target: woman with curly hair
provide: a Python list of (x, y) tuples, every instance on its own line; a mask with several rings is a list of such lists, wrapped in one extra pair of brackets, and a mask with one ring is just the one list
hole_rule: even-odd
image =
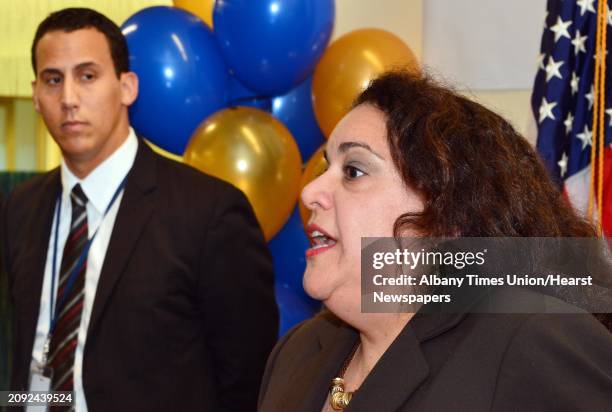
[(292, 329), (277, 345), (269, 359), (260, 394), (260, 411), (310, 411), (565, 410), (612, 410), (612, 335), (589, 313), (579, 313), (561, 300), (554, 304), (574, 314), (529, 313), (505, 314), (452, 313), (431, 311), (420, 313), (363, 313), (361, 306), (361, 237), (595, 237), (593, 228), (574, 213), (550, 179), (532, 147), (501, 117), (425, 77), (392, 71), (373, 81), (334, 130), (325, 148), (329, 169), (303, 189), (302, 201), (313, 212), (307, 231), (312, 241), (303, 282), (309, 295), (324, 302), (326, 311)]

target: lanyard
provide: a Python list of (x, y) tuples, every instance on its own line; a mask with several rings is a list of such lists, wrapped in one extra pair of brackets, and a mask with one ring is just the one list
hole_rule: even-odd
[(52, 264), (52, 273), (50, 299), (50, 327), (47, 340), (48, 343), (57, 323), (59, 313), (76, 280), (77, 276), (86, 260), (91, 246), (105, 217), (117, 198), (124, 188), (127, 180), (127, 174), (114, 193), (100, 221), (100, 223), (91, 237), (87, 240), (76, 264), (70, 274), (61, 300), (57, 302), (57, 310), (54, 310), (55, 282), (57, 275), (56, 265), (57, 261), (57, 253), (58, 235), (60, 223), (60, 213), (62, 201), (61, 193), (58, 195), (56, 215), (56, 220), (53, 249)]

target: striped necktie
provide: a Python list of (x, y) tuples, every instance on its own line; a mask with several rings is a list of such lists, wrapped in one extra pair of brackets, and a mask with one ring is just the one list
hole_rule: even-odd
[(80, 327), (84, 296), (84, 284), (87, 259), (85, 259), (72, 286), (65, 297), (68, 280), (82, 253), (88, 239), (87, 211), (86, 206), (88, 200), (79, 183), (72, 188), (71, 197), (72, 213), (70, 231), (64, 247), (56, 300), (57, 304), (55, 312), (57, 319), (51, 338), (49, 352), (48, 365), (53, 367), (52, 390), (73, 391), (73, 371), (78, 332)]

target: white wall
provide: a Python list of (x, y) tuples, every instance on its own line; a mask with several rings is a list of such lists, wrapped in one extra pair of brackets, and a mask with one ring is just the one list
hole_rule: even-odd
[[(523, 134), (527, 136), (531, 120), (530, 102), (531, 84), (535, 75), (536, 57), (539, 46), (546, 0), (336, 0), (336, 24), (332, 40), (349, 31), (360, 28), (375, 27), (391, 31), (405, 41), (428, 70), (448, 80), (475, 100), (504, 116)], [(450, 57), (459, 54), (469, 60), (454, 60)], [(511, 66), (507, 61), (517, 61), (521, 63)], [(511, 59), (500, 60), (503, 56)]]

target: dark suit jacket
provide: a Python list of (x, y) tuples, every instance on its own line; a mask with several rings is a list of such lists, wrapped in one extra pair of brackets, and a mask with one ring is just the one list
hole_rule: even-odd
[[(612, 335), (589, 314), (453, 314), (433, 313), (415, 316), (402, 331), (355, 393), (346, 412), (427, 411), (612, 411)], [(296, 327), (279, 342), (268, 360), (260, 394), (259, 410), (265, 412), (320, 412), (327, 396), (331, 379), (335, 377), (358, 337), (357, 332), (327, 312)]]
[[(83, 383), (89, 411), (116, 411), (223, 410), (246, 411), (256, 409), (257, 393), (266, 358), (276, 341), (278, 317), (274, 298), (271, 259), (259, 226), (248, 202), (241, 192), (229, 184), (157, 155), (140, 140), (137, 155), (129, 175), (101, 272), (89, 325), (83, 360)], [(14, 315), (12, 389), (26, 389), (38, 315), (45, 262), (56, 197), (61, 188), (60, 172), (56, 169), (15, 189), (6, 204), (4, 218), (5, 255)]]

